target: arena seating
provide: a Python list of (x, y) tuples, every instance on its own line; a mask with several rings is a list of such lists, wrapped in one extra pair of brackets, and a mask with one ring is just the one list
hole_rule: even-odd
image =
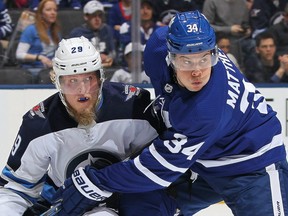
[[(29, 72), (24, 69), (21, 69), (16, 58), (16, 51), (21, 34), (22, 28), (19, 29), (19, 22), (21, 22), (21, 15), (24, 11), (20, 9), (9, 9), (9, 13), (11, 17), (14, 28), (14, 32), (10, 38), (8, 48), (7, 50), (0, 50), (0, 84), (34, 84), (38, 82), (35, 79)], [(61, 28), (62, 36), (63, 38), (67, 38), (70, 32), (74, 27), (79, 26), (84, 23), (83, 14), (83, 10), (78, 10), (67, 9), (63, 10), (58, 10), (58, 17)], [(106, 75), (106, 79), (110, 79), (115, 71), (121, 67), (119, 66), (115, 66), (108, 68), (104, 68)], [(49, 77), (45, 75), (49, 73), (41, 73), (39, 80), (39, 84), (46, 84), (50, 82)], [(108, 15), (109, 7), (105, 7), (106, 14)]]

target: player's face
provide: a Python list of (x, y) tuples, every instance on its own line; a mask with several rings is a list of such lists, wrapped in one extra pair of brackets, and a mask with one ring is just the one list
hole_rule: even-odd
[(94, 108), (96, 103), (97, 103), (98, 93), (99, 95), (100, 82), (99, 78), (97, 76), (96, 72), (92, 72), (88, 73), (75, 75), (68, 75), (60, 77), (60, 81), (61, 91), (63, 94), (67, 103), (73, 109), (78, 113), (85, 112), (85, 110), (90, 110)]
[(190, 91), (196, 92), (201, 90), (208, 82), (210, 78), (211, 74), (211, 55), (209, 51), (208, 52), (204, 52), (195, 54), (184, 55), (178, 54), (175, 56), (174, 68), (176, 72), (176, 77), (179, 84), (184, 87)]

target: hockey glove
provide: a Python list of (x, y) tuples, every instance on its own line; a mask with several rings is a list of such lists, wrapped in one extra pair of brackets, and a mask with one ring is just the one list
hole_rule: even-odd
[(66, 180), (65, 181), (63, 186), (59, 188), (53, 198), (54, 203), (62, 202), (61, 211), (56, 215), (62, 216), (66, 215), (73, 216), (78, 216), (95, 207), (104, 200), (112, 195), (112, 192), (104, 191), (100, 189), (90, 181), (86, 174), (90, 168), (87, 165), (85, 169), (81, 167), (79, 169), (75, 170), (71, 177)]

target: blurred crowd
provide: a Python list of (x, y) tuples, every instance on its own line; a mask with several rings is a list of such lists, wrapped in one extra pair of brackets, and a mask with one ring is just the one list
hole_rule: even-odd
[[(133, 74), (132, 57), (135, 50), (142, 53), (146, 42), (155, 29), (168, 24), (170, 20), (177, 12), (195, 10), (201, 11), (212, 25), (215, 30), (218, 47), (223, 50), (232, 61), (247, 77), (252, 83), (288, 83), (288, 0), (158, 0), (140, 0), (140, 44), (135, 45), (132, 40), (132, 31), (133, 3), (137, 0), (25, 0), (0, 0), (0, 67), (3, 74), (6, 68), (17, 71), (18, 75), (28, 76), (29, 82), (46, 84), (50, 83), (49, 75), (52, 65), (52, 59), (58, 43), (62, 38), (84, 36), (90, 40), (100, 52), (105, 70), (109, 71), (109, 77), (110, 81), (131, 83)], [(141, 71), (140, 83), (151, 83), (145, 72)], [(10, 82), (8, 74), (15, 78), (15, 74), (7, 71), (6, 80), (0, 79), (0, 83)], [(16, 11), (18, 16), (13, 16)], [(69, 14), (63, 17), (64, 13)]]

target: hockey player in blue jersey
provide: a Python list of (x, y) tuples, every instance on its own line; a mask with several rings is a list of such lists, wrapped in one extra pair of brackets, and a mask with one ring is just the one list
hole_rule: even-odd
[[(156, 128), (157, 121), (149, 110), (144, 111), (145, 107), (151, 102), (149, 91), (129, 85), (104, 81), (104, 76), (100, 54), (84, 36), (61, 41), (55, 55), (54, 61), (54, 71), (51, 75), (59, 92), (46, 99), (26, 113), (7, 162), (1, 174), (0, 183), (0, 215), (39, 215), (49, 203), (56, 189), (63, 184), (66, 178), (70, 176), (76, 168), (91, 164), (99, 168), (130, 157), (136, 152), (154, 139), (158, 134)], [(107, 207), (113, 207), (122, 215), (140, 215), (144, 210), (149, 215), (166, 215), (173, 214), (176, 209), (175, 201), (169, 196), (165, 190), (156, 191), (138, 194), (121, 194), (107, 201)], [(80, 215), (86, 211), (85, 215), (102, 215), (109, 216), (117, 214), (110, 209), (101, 207), (93, 209), (95, 202), (91, 202), (85, 211), (78, 211), (75, 215)], [(130, 205), (132, 198), (134, 205)]]
[[(151, 145), (143, 150), (141, 154), (134, 159), (112, 165), (100, 170), (87, 166), (76, 171), (58, 191), (55, 197), (55, 201), (62, 200), (62, 207), (69, 210), (72, 215), (78, 209), (85, 208), (85, 204), (108, 197), (107, 192), (121, 192), (130, 193), (150, 191), (169, 186), (176, 188), (176, 198), (182, 215), (189, 216), (214, 203), (224, 200), (235, 216), (271, 216), (288, 215), (288, 170), (285, 147), (283, 143), (281, 125), (275, 111), (266, 103), (265, 99), (253, 84), (249, 82), (224, 53), (216, 47), (215, 32), (203, 14), (197, 11), (178, 13), (166, 27), (158, 28), (148, 41), (144, 53), (145, 71), (150, 77), (158, 97), (154, 103), (156, 112), (160, 113), (167, 128)], [(69, 198), (73, 195), (73, 203)]]

